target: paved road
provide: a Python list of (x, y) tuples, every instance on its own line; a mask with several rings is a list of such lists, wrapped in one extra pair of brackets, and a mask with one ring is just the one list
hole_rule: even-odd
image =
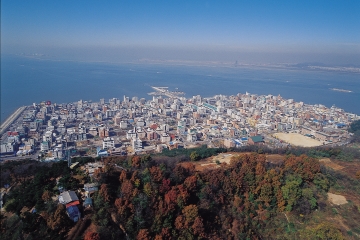
[(12, 115), (5, 120), (3, 124), (1, 124), (0, 131), (0, 135), (2, 135), (15, 120), (21, 115), (26, 108), (26, 106), (24, 106), (19, 108), (12, 114)]
[(32, 154), (21, 156), (8, 155), (4, 155), (0, 156), (0, 160), (2, 161), (9, 160), (18, 160), (31, 159), (38, 160), (38, 156), (40, 152), (41, 151), (37, 150), (32, 153)]
[(37, 155), (33, 154), (32, 155), (18, 156), (9, 155), (7, 156), (0, 156), (0, 161), (11, 160), (15, 161), (17, 160), (21, 160), (30, 159), (37, 160)]

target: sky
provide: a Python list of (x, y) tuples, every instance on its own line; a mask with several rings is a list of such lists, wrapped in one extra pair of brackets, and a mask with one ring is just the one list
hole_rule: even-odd
[(267, 63), (290, 62), (322, 62), (332, 64), (360, 64), (360, 0), (275, 1), (176, 1), (126, 1), (77, 1), (57, 0), (47, 1), (39, 0), (33, 1), (1, 0), (1, 51), (6, 54), (23, 53), (27, 54), (40, 53), (55, 57), (77, 60), (106, 61), (133, 61), (142, 59), (159, 60), (216, 61), (230, 61)]

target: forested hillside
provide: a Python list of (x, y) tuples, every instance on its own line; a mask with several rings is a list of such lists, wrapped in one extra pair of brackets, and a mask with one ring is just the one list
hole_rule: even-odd
[[(71, 170), (63, 163), (54, 163), (50, 165), (41, 165), (31, 162), (30, 171), (15, 173), (19, 166), (4, 165), (3, 173), (9, 173), (9, 180), (18, 182), (6, 199), (5, 208), (7, 213), (2, 215), (1, 239), (37, 239), (41, 238), (62, 239), (84, 239), (252, 239), (355, 239), (359, 236), (360, 210), (360, 202), (351, 202), (340, 207), (331, 205), (326, 196), (330, 188), (335, 190), (350, 185), (346, 191), (351, 191), (355, 200), (360, 194), (360, 185), (358, 180), (337, 173), (330, 169), (320, 165), (318, 159), (304, 155), (297, 156), (292, 154), (282, 155), (282, 160), (274, 162), (267, 161), (267, 155), (253, 152), (240, 154), (233, 158), (229, 164), (218, 164), (216, 169), (196, 171), (193, 163), (185, 161), (180, 164), (176, 158), (156, 156), (109, 157), (103, 160), (105, 167), (100, 171), (95, 172), (93, 180), (100, 184), (99, 191), (92, 195), (94, 206), (90, 209), (81, 209), (83, 219), (75, 224), (69, 220), (61, 204), (51, 197), (58, 195), (55, 178), (60, 177), (59, 184), (69, 189), (77, 190), (84, 183), (92, 180), (79, 167)], [(341, 217), (346, 228), (338, 225), (333, 220)], [(81, 159), (81, 165), (94, 159)], [(28, 210), (35, 207), (34, 213), (24, 210), (25, 206)], [(351, 219), (342, 219), (347, 214)]]

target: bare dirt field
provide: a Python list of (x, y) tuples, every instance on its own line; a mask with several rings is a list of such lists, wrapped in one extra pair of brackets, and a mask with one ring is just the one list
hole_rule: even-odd
[(218, 155), (213, 157), (211, 160), (211, 161), (215, 163), (217, 161), (219, 161), (221, 163), (226, 162), (224, 163), (230, 164), (230, 162), (232, 158), (232, 157), (240, 155), (239, 153), (222, 153)]
[(345, 197), (344, 196), (331, 193), (328, 193), (328, 198), (331, 203), (336, 205), (340, 205), (348, 203)]
[(272, 136), (292, 145), (306, 147), (313, 147), (322, 145), (324, 144), (320, 141), (307, 137), (297, 133), (276, 133)]
[(266, 162), (268, 162), (274, 164), (280, 164), (284, 162), (285, 158), (285, 156), (277, 154), (269, 154), (271, 155), (266, 155)]
[[(191, 163), (195, 166), (195, 170), (198, 171), (210, 170), (213, 169), (220, 168), (222, 163), (230, 164), (230, 162), (232, 158), (245, 153), (221, 153), (216, 156), (211, 157), (197, 162), (193, 162)], [(180, 165), (183, 165), (181, 162)]]
[(218, 165), (215, 163), (205, 163), (201, 164), (195, 164), (195, 170), (198, 171), (211, 170), (213, 169), (220, 168), (220, 165)]
[(213, 157), (211, 157), (209, 158), (204, 161), (202, 161), (195, 165), (196, 170), (201, 171), (207, 169), (213, 169), (218, 168), (221, 166), (216, 163), (219, 162), (220, 164), (223, 163), (230, 164), (231, 158), (240, 154), (236, 153), (222, 153), (218, 155)]
[(324, 159), (320, 159), (319, 162), (323, 164), (327, 167), (329, 167), (335, 170), (340, 170), (344, 168), (344, 167), (337, 164), (333, 162), (328, 158), (322, 158)]
[[(221, 153), (216, 156), (210, 157), (201, 161), (197, 162), (192, 162), (192, 164), (194, 164), (196, 172), (197, 171), (201, 171), (219, 168), (225, 166), (222, 164), (230, 164), (231, 158), (239, 156), (245, 154), (249, 154), (249, 152), (240, 152), (242, 153), (236, 152), (230, 152), (226, 153)], [(274, 154), (276, 155), (268, 155), (267, 157), (267, 161), (270, 162), (283, 162), (284, 157)]]
[(360, 163), (358, 159), (353, 159), (355, 160), (351, 162), (347, 162), (336, 160), (331, 160), (335, 163), (342, 166), (341, 172), (342, 172), (346, 175), (353, 178), (356, 178), (356, 174), (359, 170), (360, 172)]
[(327, 167), (334, 169), (334, 170), (342, 172), (345, 175), (354, 178), (356, 178), (356, 174), (359, 170), (360, 172), (360, 162), (358, 159), (354, 159), (354, 160), (350, 162), (342, 161), (334, 159), (330, 160), (329, 158), (322, 158), (324, 159), (320, 159), (319, 162)]
[[(198, 162), (192, 162), (195, 166), (196, 171), (201, 171), (219, 168), (223, 163), (230, 164), (230, 162), (233, 157), (236, 157), (244, 154), (248, 154), (248, 152), (241, 152), (243, 153), (235, 152), (230, 152), (226, 153), (221, 153), (216, 156), (211, 157)], [(286, 157), (276, 154), (268, 154), (270, 155), (266, 155), (266, 161), (271, 163), (274, 164), (279, 164), (283, 162), (285, 158)]]

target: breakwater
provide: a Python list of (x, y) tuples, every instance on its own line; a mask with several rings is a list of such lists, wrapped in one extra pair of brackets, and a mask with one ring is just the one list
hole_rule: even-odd
[(4, 134), (9, 127), (23, 112), (26, 108), (26, 106), (23, 106), (19, 108), (13, 113), (1, 124), (0, 131), (0, 135)]

